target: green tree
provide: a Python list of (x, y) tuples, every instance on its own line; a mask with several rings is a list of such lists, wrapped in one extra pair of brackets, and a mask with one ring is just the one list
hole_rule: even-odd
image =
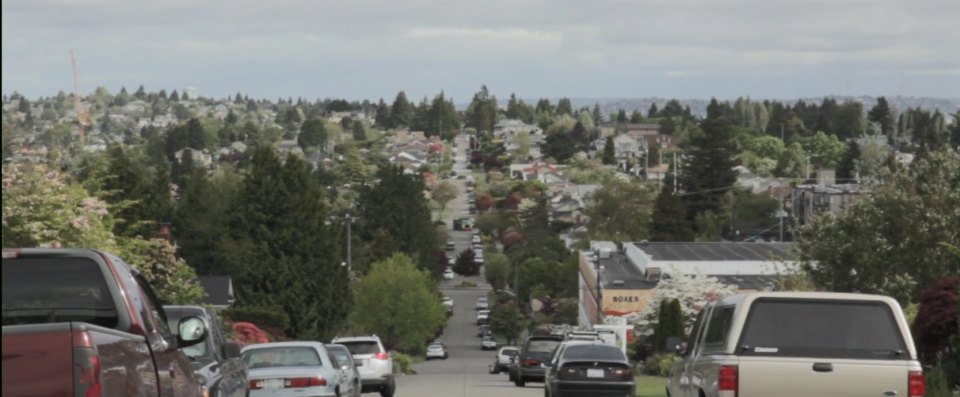
[(484, 84), (474, 96), (465, 113), (467, 126), (475, 128), (479, 132), (492, 132), (497, 120), (498, 108), (496, 97), (491, 95)]
[(114, 228), (116, 234), (129, 237), (135, 236), (152, 237), (156, 232), (157, 223), (170, 221), (174, 204), (170, 189), (169, 171), (165, 166), (156, 169), (151, 173), (142, 160), (122, 146), (116, 145), (109, 148), (107, 153), (108, 165), (105, 175), (94, 176), (102, 179), (102, 196), (110, 203), (119, 219)]
[(506, 285), (509, 277), (511, 276), (509, 259), (503, 254), (498, 252), (491, 252), (486, 254), (484, 268), (484, 276), (488, 283), (492, 286), (494, 290), (502, 290)]
[(200, 170), (195, 170), (184, 178), (184, 183), (180, 186), (181, 196), (174, 213), (172, 225), (174, 235), (177, 239), (181, 256), (202, 275), (215, 275), (227, 273), (228, 270), (220, 267), (222, 258), (218, 250), (221, 239), (229, 233), (231, 212), (242, 181), (241, 177), (229, 171), (220, 171), (210, 176)]
[(591, 117), (595, 124), (595, 125), (599, 125), (603, 123), (604, 121), (604, 117), (602, 112), (598, 103), (595, 103), (595, 104), (591, 113)]
[(439, 135), (447, 139), (452, 139), (453, 134), (459, 130), (460, 126), (459, 118), (452, 99), (447, 99), (442, 91), (433, 99), (426, 113), (426, 124), (423, 128), (427, 135)]
[(383, 98), (380, 98), (377, 106), (375, 120), (375, 124), (380, 128), (391, 128), (392, 124), (390, 108), (386, 103)]
[(667, 177), (664, 181), (664, 187), (660, 192), (656, 199), (652, 216), (651, 233), (651, 241), (694, 241), (694, 235), (691, 223), (687, 218), (687, 210), (683, 200), (674, 193), (672, 188), (673, 180), (672, 172), (669, 172)]
[(532, 140), (529, 132), (525, 131), (519, 131), (514, 138), (514, 143), (516, 147), (513, 152), (513, 154), (518, 162), (526, 161), (530, 153), (531, 146), (532, 144)]
[(801, 178), (806, 178), (805, 174), (808, 164), (805, 153), (800, 143), (794, 142), (783, 151), (777, 162), (775, 174), (782, 177)]
[(298, 144), (302, 149), (315, 148), (319, 147), (322, 152), (327, 144), (329, 137), (325, 121), (319, 118), (312, 118), (303, 123), (300, 128), (300, 133), (297, 138)]
[(847, 143), (843, 156), (838, 164), (836, 176), (838, 183), (855, 183), (858, 181), (857, 174), (857, 163), (860, 157), (860, 148), (856, 141), (852, 140)]
[(685, 333), (684, 317), (682, 311), (681, 304), (678, 299), (662, 299), (660, 302), (660, 308), (658, 312), (658, 319), (654, 335), (655, 343), (657, 351), (666, 351), (668, 338), (679, 337), (683, 337)]
[(353, 124), (352, 132), (354, 141), (366, 141), (367, 139), (366, 129), (362, 122), (357, 122)]
[(495, 306), (490, 320), (491, 330), (494, 334), (503, 337), (508, 345), (512, 345), (517, 342), (523, 330), (525, 321), (523, 316), (516, 304), (510, 303), (503, 303)]
[(603, 184), (601, 188), (594, 192), (591, 205), (585, 210), (589, 220), (587, 227), (592, 238), (596, 240), (611, 240), (616, 242), (637, 241), (650, 238), (650, 221), (653, 208), (653, 201), (651, 193), (644, 185), (614, 178)]
[(414, 115), (414, 107), (408, 100), (404, 91), (399, 91), (392, 105), (390, 112), (391, 121), (390, 126), (393, 128), (407, 127), (411, 125)]
[(554, 113), (559, 116), (564, 115), (572, 116), (574, 114), (572, 104), (569, 98), (564, 97), (564, 98), (559, 99), (556, 109)]
[(647, 117), (650, 118), (654, 118), (659, 116), (660, 115), (659, 111), (655, 102), (653, 102), (650, 107), (648, 111)]
[(810, 154), (810, 159), (811, 167), (834, 169), (836, 168), (843, 155), (845, 147), (844, 143), (838, 140), (835, 135), (829, 135), (819, 130), (813, 137), (802, 139), (801, 143), (804, 147), (805, 151)]
[(182, 259), (177, 256), (177, 249), (167, 240), (154, 238), (150, 239), (133, 238), (122, 240), (122, 252), (121, 256), (142, 273), (144, 277), (154, 289), (161, 301), (167, 304), (185, 305), (190, 304), (197, 304), (206, 294), (199, 283), (195, 270)]
[(372, 186), (364, 186), (359, 189), (358, 206), (360, 227), (354, 228), (359, 231), (359, 238), (371, 246), (374, 260), (384, 259), (399, 251), (408, 254), (416, 263), (426, 267), (432, 259), (436, 245), (436, 236), (428, 203), (423, 193), (425, 188), (421, 177), (404, 174), (401, 168), (385, 167), (379, 170), (377, 176), (380, 182)]
[(685, 199), (688, 210), (688, 219), (693, 219), (697, 214), (707, 211), (720, 213), (721, 199), (727, 189), (734, 185), (736, 181), (736, 172), (732, 169), (735, 165), (734, 157), (736, 150), (733, 138), (733, 130), (727, 121), (721, 118), (703, 120), (702, 124), (703, 134), (691, 140), (691, 147), (687, 154), (686, 164), (683, 168), (681, 183), (686, 193)]
[(310, 165), (296, 156), (288, 156), (283, 164), (272, 147), (259, 147), (254, 150), (250, 171), (246, 176), (233, 206), (229, 234), (221, 244), (220, 251), (224, 258), (224, 270), (234, 276), (238, 307), (273, 305), (280, 305), (292, 321), (287, 333), (293, 337), (317, 339), (330, 337), (342, 324), (349, 310), (351, 299), (347, 269), (342, 266), (333, 234), (326, 225), (327, 211), (325, 200), (326, 193), (313, 174)]
[(425, 341), (430, 339), (445, 320), (445, 309), (434, 292), (434, 287), (432, 279), (428, 272), (419, 269), (409, 257), (400, 252), (382, 261), (375, 263), (370, 272), (357, 283), (355, 297), (354, 309), (350, 317), (351, 323), (356, 330), (367, 333), (373, 333), (379, 336), (387, 349), (397, 349), (412, 352), (420, 352)]
[(861, 145), (859, 158), (856, 164), (856, 171), (861, 178), (870, 179), (875, 179), (881, 176), (884, 171), (884, 164), (887, 160), (890, 153), (888, 148), (882, 143), (874, 140), (870, 140)]
[(606, 139), (602, 154), (602, 160), (603, 164), (610, 165), (616, 164), (615, 148), (613, 136), (608, 136)]
[(960, 273), (960, 263), (941, 242), (956, 245), (960, 240), (960, 214), (956, 210), (956, 203), (960, 201), (960, 155), (952, 151), (942, 150), (917, 159), (911, 169), (891, 175), (885, 183), (874, 188), (871, 194), (862, 196), (842, 214), (820, 216), (802, 230), (798, 244), (805, 269), (817, 284), (824, 288), (835, 291), (857, 291), (893, 294), (902, 288), (904, 279), (911, 281), (906, 296), (915, 298), (919, 292), (931, 286), (940, 276)]
[(639, 109), (636, 109), (631, 113), (630, 118), (630, 123), (639, 123), (643, 120), (643, 116), (642, 111), (641, 113)]
[(445, 212), (447, 204), (449, 202), (457, 197), (458, 189), (454, 184), (445, 180), (433, 187), (431, 194), (431, 198), (439, 205), (441, 214)]
[(891, 137), (895, 132), (895, 124), (894, 111), (888, 103), (885, 97), (882, 96), (877, 99), (877, 103), (868, 113), (867, 117), (869, 121), (878, 124), (880, 127), (880, 132), (885, 136)]

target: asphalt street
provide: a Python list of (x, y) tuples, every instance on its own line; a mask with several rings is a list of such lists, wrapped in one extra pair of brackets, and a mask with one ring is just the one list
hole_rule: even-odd
[[(475, 318), (474, 304), (478, 298), (486, 296), (490, 288), (480, 276), (468, 278), (478, 283), (477, 288), (457, 288), (463, 279), (458, 275), (454, 280), (444, 282), (442, 290), (445, 295), (454, 299), (454, 312), (441, 338), (448, 348), (449, 356), (448, 360), (436, 360), (413, 364), (417, 374), (400, 376), (397, 381), (396, 397), (444, 397), (448, 396), (479, 397), (493, 396), (506, 397), (543, 396), (542, 384), (533, 383), (521, 388), (508, 381), (507, 373), (496, 375), (489, 374), (488, 366), (494, 361), (495, 351), (481, 351)], [(460, 193), (449, 205), (444, 221), (452, 226), (452, 219), (469, 216), (464, 179), (453, 179)], [(461, 175), (470, 175), (466, 165), (466, 139), (458, 139), (454, 170)], [(454, 256), (471, 245), (472, 232), (449, 231), (457, 246), (455, 251), (447, 251)]]

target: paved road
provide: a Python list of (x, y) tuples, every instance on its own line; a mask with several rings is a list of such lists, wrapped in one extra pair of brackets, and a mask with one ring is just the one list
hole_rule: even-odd
[(495, 355), (494, 351), (482, 351), (479, 345), (480, 339), (476, 336), (477, 328), (475, 321), (473, 306), (477, 298), (485, 295), (487, 290), (447, 288), (443, 292), (454, 299), (455, 311), (442, 338), (449, 350), (449, 358), (445, 360), (437, 360), (414, 364), (418, 374), (402, 376), (397, 381), (397, 397), (447, 396), (478, 397), (494, 396), (501, 397), (530, 397), (543, 395), (542, 385), (535, 383), (519, 388), (509, 382), (506, 374), (493, 375), (488, 373), (488, 365), (492, 363)]
[[(480, 287), (467, 289), (454, 287), (463, 280), (458, 276), (455, 280), (443, 282), (442, 290), (445, 295), (454, 298), (454, 314), (450, 319), (442, 339), (448, 348), (450, 358), (414, 364), (417, 375), (408, 375), (398, 378), (396, 397), (421, 397), (425, 396), (450, 397), (484, 397), (488, 396), (507, 397), (543, 396), (542, 384), (533, 383), (524, 388), (519, 388), (509, 382), (507, 374), (492, 375), (488, 373), (488, 365), (494, 361), (495, 351), (481, 351), (475, 320), (474, 304), (478, 298), (486, 296), (489, 287), (483, 280), (483, 276), (471, 277)], [(460, 193), (448, 206), (446, 221), (452, 227), (452, 219), (469, 216), (464, 180), (454, 179)], [(459, 139), (456, 153), (454, 169), (460, 175), (470, 175), (466, 165), (466, 139)], [(457, 254), (471, 245), (471, 232), (451, 231), (450, 235), (456, 242), (457, 250), (449, 253)]]

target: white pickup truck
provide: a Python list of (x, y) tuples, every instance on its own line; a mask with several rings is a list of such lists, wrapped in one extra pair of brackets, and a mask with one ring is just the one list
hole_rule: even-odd
[(671, 370), (666, 388), (670, 397), (802, 397), (817, 396), (860, 397), (922, 397), (925, 393), (924, 377), (906, 320), (898, 303), (889, 297), (860, 294), (788, 292), (766, 292), (736, 295), (711, 303), (701, 311), (692, 329), (687, 348), (681, 353), (683, 357)]

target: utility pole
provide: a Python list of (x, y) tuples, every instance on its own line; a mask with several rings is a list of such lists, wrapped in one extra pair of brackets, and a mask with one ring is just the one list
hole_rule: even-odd
[(673, 182), (674, 182), (673, 189), (673, 193), (676, 194), (678, 189), (678, 183), (679, 175), (678, 177), (679, 166), (677, 162), (676, 153), (674, 151), (673, 156), (674, 179)]
[(347, 257), (348, 275), (352, 278), (352, 224), (353, 218), (348, 212), (345, 216), (347, 227)]
[(597, 318), (596, 320), (596, 324), (602, 324), (603, 313), (602, 310), (602, 294), (600, 272), (600, 253), (598, 249), (595, 253), (597, 259), (596, 262), (596, 300), (597, 313), (596, 314)]
[(781, 140), (784, 141), (784, 124), (782, 123), (780, 123), (781, 135)]

